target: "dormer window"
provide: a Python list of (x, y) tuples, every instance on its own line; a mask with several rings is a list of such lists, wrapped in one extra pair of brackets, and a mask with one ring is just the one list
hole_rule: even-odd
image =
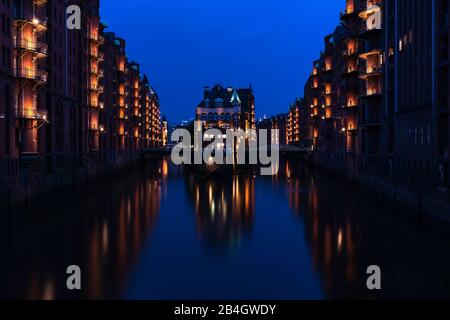
[(210, 100), (209, 99), (205, 99), (205, 107), (209, 107), (210, 105)]
[(216, 108), (217, 107), (223, 107), (224, 105), (224, 100), (221, 98), (217, 98), (215, 101)]

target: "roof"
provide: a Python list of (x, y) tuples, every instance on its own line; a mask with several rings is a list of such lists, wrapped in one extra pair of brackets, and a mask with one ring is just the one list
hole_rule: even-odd
[(210, 90), (206, 90), (204, 98), (197, 108), (232, 108), (234, 107), (231, 101), (232, 97), (232, 93), (220, 85), (216, 85)]

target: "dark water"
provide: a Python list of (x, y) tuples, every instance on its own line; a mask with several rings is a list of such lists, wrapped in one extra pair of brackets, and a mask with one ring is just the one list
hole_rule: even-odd
[[(29, 204), (28, 208), (17, 208), (9, 215), (4, 211), (1, 215), (1, 229), (0, 298), (53, 299), (81, 298), (86, 299), (120, 298), (133, 299), (310, 299), (351, 298), (367, 299), (380, 298), (450, 298), (450, 229), (442, 226), (438, 228), (420, 221), (416, 213), (384, 202), (380, 196), (310, 170), (298, 161), (282, 162), (279, 175), (275, 177), (259, 177), (250, 172), (235, 176), (227, 174), (204, 180), (196, 179), (163, 159), (128, 173), (122, 177), (102, 181), (51, 195)], [(66, 267), (75, 264), (82, 268), (82, 291), (77, 294), (66, 290)], [(369, 265), (380, 265), (382, 272), (382, 291), (374, 293), (366, 289), (366, 270)]]

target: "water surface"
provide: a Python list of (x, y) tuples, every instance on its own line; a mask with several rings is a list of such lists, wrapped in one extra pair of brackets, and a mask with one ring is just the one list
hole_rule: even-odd
[[(416, 213), (383, 200), (381, 196), (311, 170), (299, 161), (282, 161), (280, 173), (273, 177), (262, 177), (249, 170), (239, 175), (223, 174), (200, 180), (180, 168), (172, 166), (167, 159), (160, 159), (119, 177), (102, 178), (99, 182), (86, 184), (41, 198), (11, 212), (1, 212), (1, 236), (0, 297), (34, 299), (247, 299), (450, 298), (450, 239), (448, 228), (436, 228), (420, 221)], [(66, 290), (66, 267), (75, 264), (82, 268), (82, 292), (73, 293)], [(374, 293), (366, 289), (366, 267), (376, 264), (382, 268), (382, 291)]]

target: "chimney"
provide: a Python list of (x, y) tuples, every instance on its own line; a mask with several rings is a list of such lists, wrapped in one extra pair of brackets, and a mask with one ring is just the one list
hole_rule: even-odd
[(209, 93), (210, 87), (209, 86), (205, 86), (204, 89), (204, 96), (205, 100), (209, 95)]

